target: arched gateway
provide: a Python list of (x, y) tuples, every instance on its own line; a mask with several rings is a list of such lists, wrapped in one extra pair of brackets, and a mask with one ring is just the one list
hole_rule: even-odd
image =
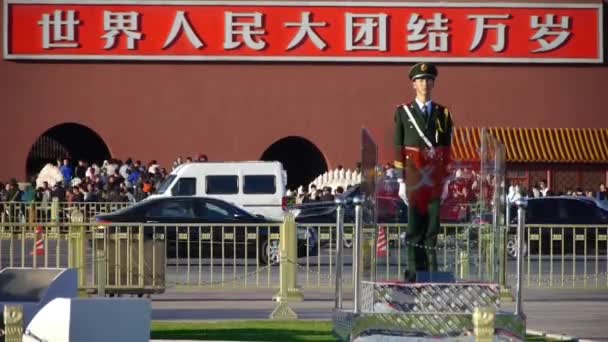
[(106, 144), (98, 134), (86, 126), (76, 123), (64, 123), (55, 126), (44, 132), (33, 144), (28, 154), (26, 165), (26, 172), (28, 179), (39, 172), (44, 165), (48, 163), (54, 163), (57, 158), (67, 158), (71, 159), (73, 163), (81, 159), (91, 162), (101, 163), (102, 161), (110, 158), (110, 152)]
[(301, 185), (306, 186), (318, 176), (328, 170), (328, 165), (321, 151), (311, 142), (304, 138), (295, 136), (291, 136), (280, 139), (274, 143), (264, 151), (260, 159), (263, 160), (273, 160), (280, 161), (283, 165), (288, 175), (288, 189), (295, 189)]

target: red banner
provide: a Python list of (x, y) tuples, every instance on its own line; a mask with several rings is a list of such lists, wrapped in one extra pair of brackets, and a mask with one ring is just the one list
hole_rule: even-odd
[(3, 26), (5, 59), (16, 59), (204, 60), (317, 61), (407, 62), (421, 60), (451, 62), (599, 63), (603, 62), (602, 4), (445, 3), (440, 6), (432, 3), (368, 2), (186, 1), (182, 2), (128, 1), (105, 3), (97, 1), (67, 1), (5, 0)]

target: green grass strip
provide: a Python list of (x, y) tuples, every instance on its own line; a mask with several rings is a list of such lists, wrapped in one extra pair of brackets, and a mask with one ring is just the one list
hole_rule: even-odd
[(151, 335), (152, 339), (196, 340), (252, 341), (308, 341), (323, 342), (336, 341), (332, 334), (332, 321), (310, 321), (306, 320), (286, 321), (261, 321), (234, 321), (202, 322), (153, 322)]
[[(307, 320), (285, 321), (257, 320), (259, 321), (220, 321), (212, 322), (208, 321), (186, 322), (180, 322), (160, 321), (152, 323), (151, 339), (186, 340), (198, 340), (243, 341), (306, 341), (323, 342), (338, 341), (332, 334), (332, 321), (315, 321)], [(531, 342), (554, 342), (559, 341), (542, 337), (528, 335), (525, 340)]]

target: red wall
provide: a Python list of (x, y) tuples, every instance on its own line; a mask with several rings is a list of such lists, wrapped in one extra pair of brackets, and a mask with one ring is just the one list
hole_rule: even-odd
[[(411, 86), (407, 78), (409, 64), (217, 63), (109, 63), (19, 62), (0, 60), (0, 152), (1, 158), (0, 179), (25, 176), (25, 162), (29, 149), (39, 135), (52, 126), (66, 122), (76, 122), (90, 127), (104, 139), (113, 155), (120, 158), (131, 156), (143, 160), (156, 159), (166, 166), (178, 155), (194, 155), (202, 151), (215, 160), (258, 159), (266, 148), (280, 138), (295, 135), (309, 139), (324, 153), (331, 168), (340, 163), (351, 168), (358, 159), (360, 130), (362, 126), (370, 127), (380, 145), (381, 160), (390, 160), (392, 118), (395, 106), (412, 98)], [(467, 126), (584, 127), (608, 127), (605, 99), (608, 95), (608, 67), (604, 65), (441, 65), (434, 99), (451, 108), (457, 125)]]

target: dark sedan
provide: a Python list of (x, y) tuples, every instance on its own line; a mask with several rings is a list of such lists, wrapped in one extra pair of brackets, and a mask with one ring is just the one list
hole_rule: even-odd
[[(258, 215), (254, 215), (230, 203), (216, 198), (200, 197), (165, 197), (145, 200), (110, 214), (100, 215), (96, 217), (97, 222), (106, 224), (123, 223), (136, 223), (159, 224), (159, 227), (152, 227), (156, 233), (166, 233), (168, 257), (182, 256), (201, 257), (244, 257), (247, 250), (247, 257), (257, 257), (261, 263), (276, 263), (279, 259), (279, 239), (268, 239), (274, 234), (279, 233), (280, 222)], [(298, 229), (298, 256), (304, 256), (308, 245), (308, 255), (316, 255), (316, 234), (312, 231)], [(201, 224), (201, 227), (181, 226), (182, 225)], [(153, 233), (151, 228), (149, 234)]]
[[(536, 254), (540, 252), (547, 254), (575, 253), (581, 256), (585, 251), (588, 255), (596, 253), (596, 246), (598, 247), (597, 252), (605, 252), (605, 237), (608, 232), (608, 210), (593, 198), (583, 197), (556, 196), (552, 197), (532, 198), (528, 199), (525, 220), (528, 232), (525, 236), (525, 248), (529, 248), (530, 254)], [(512, 257), (516, 257), (515, 230), (514, 226), (517, 222), (517, 209), (512, 205), (511, 210), (511, 228), (508, 243), (508, 254)]]
[[(294, 210), (296, 217), (296, 222), (301, 223), (309, 223), (332, 224), (336, 224), (336, 214), (337, 204), (332, 201), (321, 201), (319, 202), (311, 202), (298, 205)], [(400, 197), (379, 195), (377, 198), (377, 221), (383, 223), (407, 223), (407, 206)], [(360, 186), (355, 186), (343, 194), (345, 203), (344, 218), (344, 223), (354, 223), (355, 215), (354, 205), (352, 203), (353, 198), (361, 195)]]
[[(387, 224), (396, 224), (400, 223), (405, 224), (408, 222), (408, 206), (397, 194), (399, 185), (394, 181), (385, 186), (377, 193), (376, 198), (377, 205), (376, 209), (377, 213), (377, 222)], [(296, 215), (296, 221), (300, 223), (336, 223), (336, 203), (332, 201), (322, 201), (320, 202), (314, 202), (304, 203), (297, 206), (293, 210)], [(448, 199), (442, 202), (441, 211), (441, 221), (445, 223), (462, 223), (467, 222), (468, 217), (466, 211), (468, 206), (462, 203), (455, 203)], [(352, 202), (353, 198), (362, 194), (359, 185), (353, 187), (343, 194), (345, 204), (344, 223), (354, 223), (355, 214)]]

